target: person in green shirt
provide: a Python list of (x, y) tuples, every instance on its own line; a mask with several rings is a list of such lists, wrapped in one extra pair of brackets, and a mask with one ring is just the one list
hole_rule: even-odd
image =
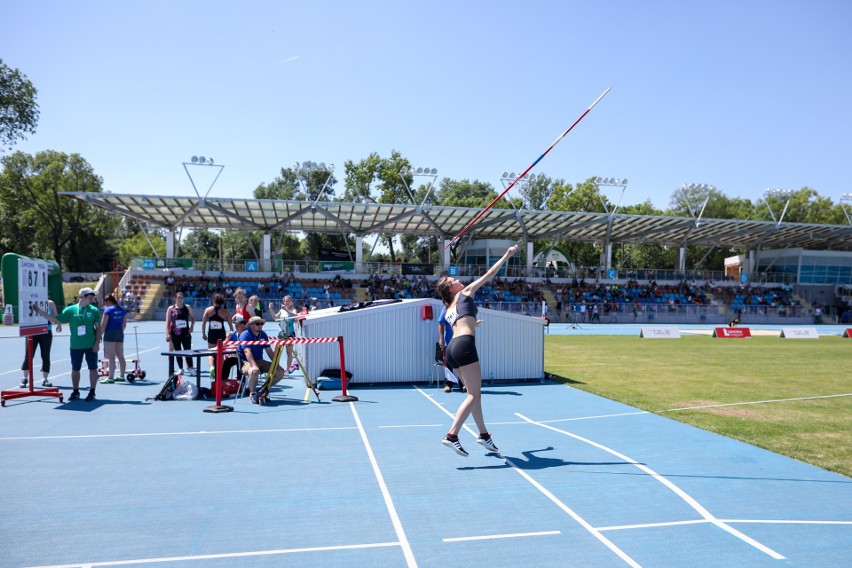
[(93, 303), (96, 294), (91, 288), (85, 287), (80, 290), (78, 303), (69, 305), (59, 314), (55, 316), (49, 314), (36, 307), (37, 312), (55, 324), (65, 323), (70, 331), (70, 355), (72, 366), (71, 376), (73, 391), (68, 401), (80, 399), (79, 386), (83, 359), (85, 358), (89, 371), (90, 388), (85, 401), (94, 401), (98, 375), (98, 359), (99, 347), (102, 335), (100, 310)]

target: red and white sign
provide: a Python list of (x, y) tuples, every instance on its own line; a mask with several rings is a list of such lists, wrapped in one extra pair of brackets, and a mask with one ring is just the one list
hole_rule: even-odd
[(852, 328), (846, 328), (841, 336), (847, 338), (852, 338)]
[(745, 327), (718, 327), (714, 329), (713, 336), (720, 338), (748, 338), (752, 337), (749, 328)]

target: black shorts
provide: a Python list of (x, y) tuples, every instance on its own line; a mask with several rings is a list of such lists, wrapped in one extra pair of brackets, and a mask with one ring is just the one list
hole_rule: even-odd
[(446, 349), (446, 358), (448, 366), (455, 369), (478, 362), (479, 360), (475, 342), (475, 337), (470, 335), (453, 337)]

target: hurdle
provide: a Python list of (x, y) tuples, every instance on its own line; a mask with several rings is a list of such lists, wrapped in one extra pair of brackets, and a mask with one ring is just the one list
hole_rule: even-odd
[(341, 373), (341, 394), (331, 400), (338, 402), (347, 402), (358, 401), (357, 397), (348, 394), (345, 367), (344, 340), (342, 336), (337, 337), (313, 338), (304, 337), (284, 339), (270, 339), (263, 341), (232, 341), (218, 340), (216, 350), (216, 372), (215, 383), (216, 404), (205, 408), (204, 412), (216, 413), (233, 411), (233, 407), (222, 404), (223, 386), (222, 367), (225, 349), (248, 345), (281, 346), (300, 344), (338, 343)]

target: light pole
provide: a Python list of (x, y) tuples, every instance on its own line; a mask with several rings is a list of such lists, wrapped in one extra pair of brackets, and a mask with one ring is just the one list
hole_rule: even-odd
[(852, 225), (852, 214), (847, 208), (847, 203), (852, 208), (852, 193), (843, 193), (840, 199), (840, 205), (843, 210), (850, 225)]
[(302, 176), (298, 179), (302, 182), (306, 197), (310, 200), (308, 180), (313, 172), (327, 172), (328, 174), (324, 182), (313, 203), (314, 207), (316, 205), (331, 181), (333, 172), (335, 168), (334, 164), (327, 165), (323, 162), (304, 161), (300, 165), (297, 161), (293, 169), (296, 174)]
[[(612, 266), (612, 249), (611, 238), (614, 215), (618, 208), (625, 192), (628, 180), (625, 178), (596, 177), (593, 181), (597, 194), (605, 211), (608, 215), (606, 238), (605, 245), (600, 264), (603, 270), (601, 276), (607, 277)], [(610, 211), (608, 207), (601, 191), (602, 187), (621, 187), (621, 192), (617, 201)], [(622, 251), (622, 266), (625, 262), (623, 250)]]
[(215, 164), (213, 158), (207, 158), (202, 155), (200, 156), (192, 156), (190, 162), (182, 162), (182, 164), (198, 197), (201, 197), (199, 192), (187, 166), (199, 166), (214, 167), (219, 169), (209, 187), (202, 200), (206, 198), (225, 166), (220, 164)]
[(429, 178), (426, 195), (420, 205), (421, 207), (425, 204), (429, 197), (433, 188), (434, 181), (437, 179), (437, 168), (404, 166), (400, 169), (400, 176), (413, 204), (416, 204), (416, 200), (406, 179), (407, 175), (423, 177)]
[[(779, 227), (787, 210), (792, 196), (795, 192), (793, 190), (769, 188), (764, 191), (764, 196), (770, 213), (777, 226)], [(776, 219), (776, 217), (770, 202), (772, 198), (784, 199), (785, 203), (784, 207), (779, 218)]]
[[(530, 184), (534, 182), (536, 178), (536, 174), (529, 174), (529, 173), (518, 179), (515, 184), (519, 189), (524, 190), (528, 189)], [(504, 171), (501, 176), (500, 180), (504, 190), (508, 188), (511, 183), (515, 181), (518, 176), (515, 172)], [(514, 204), (509, 200), (507, 200), (514, 209)]]

